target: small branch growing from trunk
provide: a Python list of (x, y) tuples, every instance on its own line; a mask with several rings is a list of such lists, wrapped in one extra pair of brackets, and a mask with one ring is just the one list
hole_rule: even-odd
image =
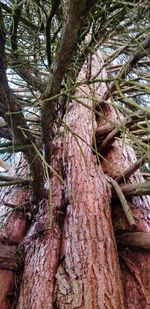
[(129, 223), (132, 227), (135, 227), (136, 226), (136, 222), (135, 222), (134, 218), (130, 209), (123, 193), (120, 187), (117, 182), (113, 179), (111, 177), (107, 176), (108, 181), (111, 183), (114, 188), (117, 195), (119, 199), (125, 214)]
[(136, 170), (144, 164), (146, 156), (144, 156), (142, 157), (129, 167), (124, 173), (125, 174), (121, 174), (116, 177), (115, 180), (118, 183), (120, 183), (124, 181), (127, 181), (133, 173), (135, 173)]
[(0, 189), (2, 187), (6, 187), (16, 185), (20, 185), (18, 184), (23, 185), (27, 184), (27, 182), (23, 180), (17, 181), (19, 180), (13, 180), (15, 181), (4, 182), (0, 182)]
[(140, 183), (130, 184), (124, 185), (120, 187), (125, 196), (135, 196), (150, 195), (150, 181), (146, 182), (142, 182)]
[[(6, 182), (6, 185), (11, 182), (17, 184), (15, 183), (20, 184), (27, 184), (31, 183), (31, 180), (27, 179), (26, 179), (15, 177), (0, 175), (0, 181), (2, 181)], [(1, 187), (1, 183), (0, 185)]]
[(0, 154), (7, 153), (11, 153), (23, 151), (24, 153), (27, 149), (28, 151), (32, 146), (31, 144), (21, 145), (14, 144), (14, 146), (12, 143), (8, 143), (8, 145), (7, 143), (5, 147), (5, 144), (1, 146), (0, 144)]
[(118, 245), (122, 245), (126, 247), (127, 246), (133, 248), (137, 248), (141, 249), (150, 250), (150, 232), (127, 232), (129, 233), (124, 233), (116, 237)]
[[(96, 133), (96, 137), (99, 150), (100, 153), (101, 151), (101, 154), (105, 154), (110, 148), (116, 137), (120, 136), (121, 133), (124, 128), (130, 128), (134, 121), (135, 124), (135, 121), (139, 121), (139, 119), (142, 119), (147, 116), (143, 111), (139, 111), (134, 113), (133, 114), (128, 116), (122, 120), (122, 123), (116, 123), (116, 127), (110, 132), (111, 128), (111, 125), (105, 125), (105, 126), (98, 129)], [(108, 134), (102, 142), (101, 141), (102, 135), (104, 135), (104, 132)]]
[[(134, 55), (129, 58), (129, 59), (121, 69), (117, 77), (118, 80), (123, 80), (128, 74), (134, 68), (141, 58), (142, 58), (148, 55), (150, 51), (150, 38), (146, 38), (141, 45), (141, 48), (136, 51)], [(115, 89), (116, 87), (115, 83), (114, 81), (110, 83), (109, 88), (109, 89), (105, 94), (103, 98), (104, 100), (108, 100), (108, 99), (111, 95)]]

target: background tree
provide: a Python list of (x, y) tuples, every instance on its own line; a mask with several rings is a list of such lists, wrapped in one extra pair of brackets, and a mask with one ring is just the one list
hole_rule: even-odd
[[(150, 207), (149, 154), (150, 118), (149, 101), (149, 60), (150, 48), (149, 1), (134, 1), (130, 2), (116, 1), (53, 1), (16, 0), (12, 1), (0, 1), (0, 135), (1, 139), (0, 150), (2, 155), (1, 166), (9, 173), (0, 175), (1, 197), (0, 262), (0, 308), (150, 308), (150, 256), (149, 211)], [(11, 169), (6, 161), (6, 154), (15, 154), (16, 163)]]

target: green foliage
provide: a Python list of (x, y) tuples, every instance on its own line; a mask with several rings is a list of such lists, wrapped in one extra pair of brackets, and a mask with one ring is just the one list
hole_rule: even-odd
[[(76, 78), (85, 60), (91, 54), (99, 48), (103, 56), (105, 63), (101, 67), (106, 69), (108, 75), (107, 79), (102, 79), (106, 84), (109, 92), (105, 95), (104, 100), (108, 99), (126, 116), (138, 110), (144, 110), (147, 116), (137, 123), (135, 128), (132, 124), (132, 130), (124, 128), (123, 130), (130, 139), (138, 154), (142, 155), (146, 152), (149, 159), (150, 147), (149, 143), (150, 137), (150, 126), (149, 121), (150, 109), (149, 105), (150, 99), (150, 89), (149, 85), (150, 77), (149, 63), (150, 47), (150, 26), (149, 21), (150, 13), (149, 0), (139, 1), (93, 1), (93, 5), (90, 9), (87, 6), (79, 18), (80, 26), (74, 43), (74, 51), (70, 54), (70, 58), (66, 64), (63, 63), (64, 56), (61, 47), (65, 41), (66, 30), (69, 14), (73, 14), (71, 10), (71, 6), (75, 2), (65, 1), (55, 1), (17, 0), (11, 1), (0, 1), (0, 5), (2, 9), (6, 35), (6, 39), (5, 52), (9, 85), (12, 90), (26, 121), (27, 127), (25, 128), (21, 122), (19, 127), (25, 136), (28, 130), (34, 139), (34, 143), (39, 151), (44, 145), (44, 140), (41, 136), (42, 127), (40, 118), (41, 108), (47, 99), (50, 105), (55, 99), (55, 107), (53, 120), (57, 126), (63, 125), (62, 119), (66, 106), (67, 98), (73, 96), (74, 87), (77, 85)], [(12, 133), (6, 127), (5, 132), (0, 127), (0, 136), (12, 140)], [(54, 78), (55, 81), (56, 91), (51, 95), (51, 83)], [(90, 77), (84, 83), (95, 83), (97, 79), (90, 79)], [(60, 80), (59, 88), (57, 87), (58, 77), (55, 79), (56, 69)], [(3, 108), (0, 104), (0, 111), (3, 115)], [(63, 73), (61, 65), (65, 68)], [(50, 98), (49, 95), (45, 97), (45, 93), (50, 94)]]

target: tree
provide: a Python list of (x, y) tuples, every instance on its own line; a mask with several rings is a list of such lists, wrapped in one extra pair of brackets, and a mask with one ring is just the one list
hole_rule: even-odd
[(0, 308), (7, 308), (131, 308), (149, 308), (150, 300), (150, 254), (149, 211), (150, 207), (149, 156), (149, 124), (150, 112), (148, 104), (149, 96), (149, 58), (150, 50), (149, 27), (149, 1), (120, 2), (116, 1), (58, 1), (15, 0), (13, 1), (0, 1), (0, 134), (1, 140), (0, 153), (19, 153), (17, 157), (18, 161), (12, 169), (2, 160), (2, 165), (9, 172), (0, 176), (1, 196), (0, 263)]

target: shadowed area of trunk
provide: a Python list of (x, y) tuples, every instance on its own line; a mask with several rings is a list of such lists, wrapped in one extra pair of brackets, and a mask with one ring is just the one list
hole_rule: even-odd
[[(30, 193), (28, 188), (24, 188), (19, 186), (15, 186), (1, 189), (1, 204), (0, 219), (1, 223), (0, 232), (0, 243), (2, 243), (1, 250), (3, 250), (3, 256), (1, 253), (0, 266), (0, 308), (5, 309), (10, 308), (10, 309), (14, 308), (14, 307), (19, 291), (18, 271), (21, 270), (17, 268), (21, 266), (19, 256), (17, 252), (17, 247), (22, 240), (26, 232), (27, 226), (27, 218), (25, 215), (25, 208), (29, 203)], [(22, 157), (16, 165), (17, 175), (22, 176), (26, 175), (26, 169), (27, 165)], [(20, 210), (19, 212), (15, 211), (14, 210), (16, 206)], [(7, 255), (5, 254), (7, 249)]]
[[(23, 243), (25, 250), (25, 264), (21, 287), (21, 290), (17, 305), (17, 309), (28, 308), (53, 308), (53, 293), (56, 270), (59, 262), (61, 237), (61, 233), (64, 217), (62, 206), (62, 184), (59, 178), (54, 174), (50, 182), (47, 179), (47, 184), (52, 194), (52, 205), (50, 201), (51, 197), (43, 199), (37, 207), (37, 212), (25, 237)], [(61, 174), (61, 169), (62, 145), (60, 141), (57, 141), (53, 148), (53, 166), (54, 170)]]

